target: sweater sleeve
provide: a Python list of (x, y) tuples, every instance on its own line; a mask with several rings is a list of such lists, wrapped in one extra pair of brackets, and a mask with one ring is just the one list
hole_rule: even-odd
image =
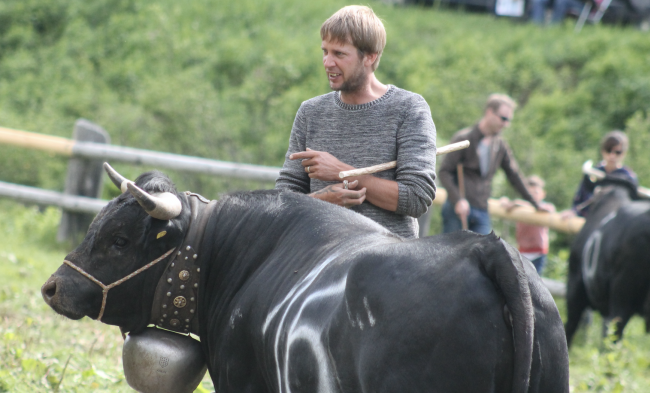
[(435, 171), (436, 153), (436, 131), (428, 104), (421, 96), (417, 96), (407, 113), (404, 121), (397, 133), (397, 155), (396, 178), (398, 185), (398, 204), (396, 213), (413, 217), (418, 217), (425, 213), (435, 197), (436, 186), (434, 182), (436, 177)]
[(301, 160), (290, 160), (289, 156), (294, 153), (301, 152), (306, 150), (306, 132), (304, 106), (303, 102), (297, 113), (293, 125), (290, 136), (288, 149), (285, 155), (285, 161), (275, 184), (275, 189), (283, 189), (306, 194), (310, 192), (310, 179), (308, 175), (301, 164)]

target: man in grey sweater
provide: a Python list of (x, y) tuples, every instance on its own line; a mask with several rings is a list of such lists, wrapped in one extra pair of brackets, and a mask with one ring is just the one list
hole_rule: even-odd
[[(425, 213), (435, 197), (435, 179), (436, 133), (428, 104), (420, 95), (389, 85), (382, 84), (374, 74), (385, 46), (386, 36), (383, 24), (370, 8), (362, 6), (349, 6), (341, 9), (322, 25), (321, 32), (324, 68), (333, 92), (303, 102), (297, 113), (293, 126), (283, 168), (276, 182), (276, 188), (305, 193), (315, 198), (351, 209), (370, 218), (402, 237), (415, 238), (418, 233), (417, 217)], [(396, 168), (374, 174), (352, 177), (346, 185), (338, 176), (339, 172), (397, 160)]]

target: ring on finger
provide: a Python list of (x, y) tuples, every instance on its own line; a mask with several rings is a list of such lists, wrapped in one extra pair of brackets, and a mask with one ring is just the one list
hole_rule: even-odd
[(308, 173), (310, 173), (310, 167), (312, 166), (307, 166), (306, 168)]
[(347, 180), (343, 180), (344, 189), (347, 189), (345, 190), (349, 189), (349, 181)]

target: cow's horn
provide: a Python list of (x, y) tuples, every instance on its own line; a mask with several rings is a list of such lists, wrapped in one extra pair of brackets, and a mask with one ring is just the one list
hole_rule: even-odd
[(148, 214), (154, 218), (162, 220), (169, 220), (176, 217), (181, 213), (182, 207), (181, 203), (177, 196), (170, 192), (166, 192), (154, 194), (150, 194), (138, 187), (132, 182), (126, 182), (129, 191)]
[(122, 192), (126, 192), (127, 188), (126, 184), (132, 182), (121, 175), (116, 171), (106, 162), (104, 162), (103, 166), (105, 170), (109, 177), (116, 186), (121, 189)]

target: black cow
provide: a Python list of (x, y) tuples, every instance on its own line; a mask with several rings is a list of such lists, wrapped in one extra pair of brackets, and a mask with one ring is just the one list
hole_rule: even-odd
[[(185, 259), (168, 259), (110, 289), (103, 309), (101, 289), (92, 280), (110, 283), (164, 256), (169, 249), (188, 251), (189, 261), (195, 260), (200, 282), (185, 299), (198, 314), (199, 323), (181, 321), (180, 330), (185, 327), (198, 334), (216, 392), (568, 392), (568, 354), (562, 322), (553, 300), (529, 262), (523, 260), (516, 250), (493, 234), (486, 236), (465, 232), (407, 241), (357, 213), (299, 194), (274, 190), (236, 193), (207, 204), (191, 193), (178, 193), (171, 182), (157, 171), (140, 175), (134, 186), (125, 180), (116, 180), (138, 196), (142, 208), (128, 191), (110, 202), (95, 218), (84, 241), (42, 287), (43, 299), (58, 313), (75, 320), (87, 315), (135, 334), (146, 327), (154, 313), (154, 321), (168, 327), (170, 305), (162, 318), (154, 300), (157, 286), (176, 285), (177, 277), (167, 272)], [(139, 188), (151, 195), (174, 196), (180, 201), (179, 208), (163, 209), (138, 193)], [(195, 232), (201, 226), (203, 242), (190, 245), (186, 235)], [(165, 219), (153, 218), (144, 210), (173, 212)]]
[(611, 321), (616, 321), (615, 334), (620, 338), (629, 319), (636, 313), (643, 315), (646, 320), (646, 331), (650, 325), (650, 201), (637, 200), (635, 185), (621, 179), (610, 177), (598, 183), (600, 190), (594, 198), (584, 225), (572, 245), (569, 261), (569, 273), (567, 287), (567, 305), (568, 317), (565, 327), (569, 346), (579, 324), (582, 313), (589, 307), (598, 311), (604, 318), (604, 331)]

